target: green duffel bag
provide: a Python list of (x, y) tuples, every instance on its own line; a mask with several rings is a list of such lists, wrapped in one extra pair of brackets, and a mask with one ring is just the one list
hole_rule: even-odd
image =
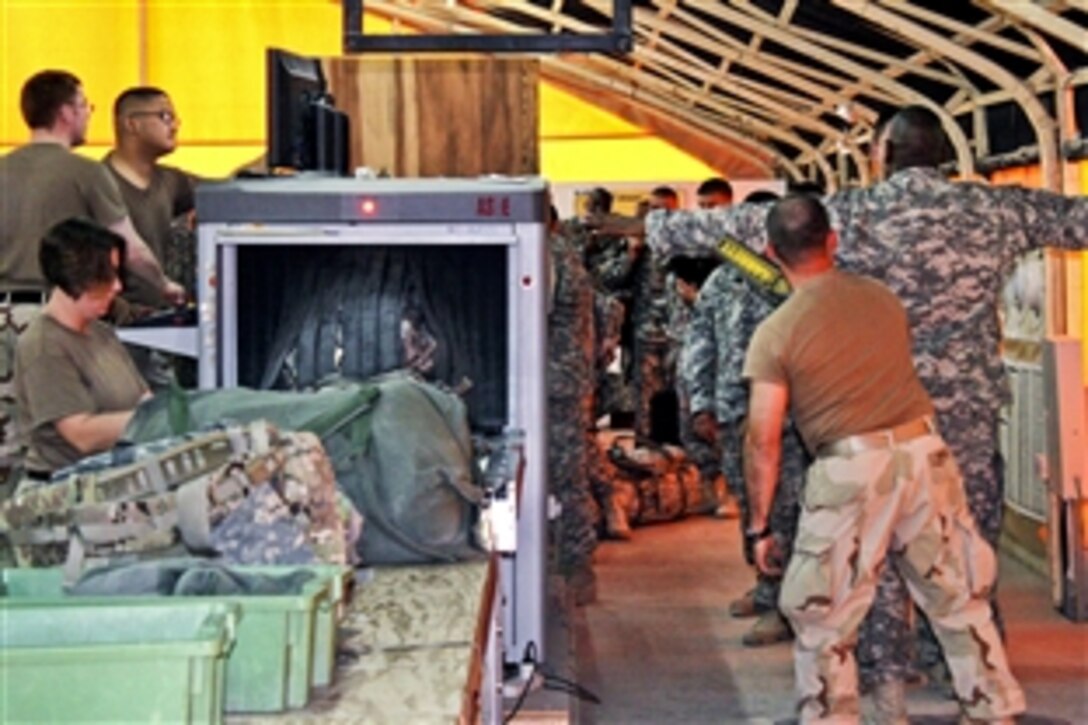
[(476, 470), (465, 405), (457, 395), (421, 380), (407, 372), (394, 372), (362, 382), (339, 381), (314, 392), (271, 391), (242, 388), (202, 391), (171, 390), (141, 404), (123, 436), (131, 442), (143, 442), (228, 423), (265, 419), (283, 430), (310, 431), (319, 437), (334, 466), (338, 486), (359, 510), (365, 521), (357, 551), (365, 565), (455, 561), (482, 556), (475, 534), (483, 493)]

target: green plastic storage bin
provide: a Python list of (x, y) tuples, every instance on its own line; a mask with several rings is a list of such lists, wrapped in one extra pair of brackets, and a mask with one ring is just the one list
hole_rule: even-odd
[(327, 687), (332, 684), (335, 668), (339, 623), (345, 615), (354, 592), (355, 580), (355, 571), (351, 567), (331, 565), (307, 566), (329, 584), (329, 596), (328, 605), (319, 610), (315, 626), (312, 683), (315, 687)]
[(172, 722), (221, 723), (223, 714), (225, 662), (236, 628), (238, 608), (231, 605), (193, 600), (174, 604), (134, 607), (72, 606), (13, 606), (0, 602), (0, 722)]
[(327, 564), (323, 565), (269, 565), (232, 568), (272, 575), (286, 575), (301, 568), (313, 572), (318, 580), (325, 582), (329, 589), (327, 599), (319, 603), (315, 620), (311, 680), (313, 687), (326, 687), (332, 684), (338, 643), (338, 623), (345, 615), (354, 591), (355, 581), (355, 570), (348, 566)]
[[(329, 600), (333, 587), (330, 577), (317, 576), (304, 584), (301, 593), (293, 595), (259, 596), (161, 597), (148, 596), (70, 597), (64, 593), (62, 570), (55, 568), (43, 569), (6, 569), (1, 572), (0, 596), (12, 606), (41, 606), (104, 605), (112, 608), (140, 607), (163, 601), (192, 600), (235, 604), (242, 610), (234, 647), (227, 662), (225, 707), (228, 712), (273, 712), (306, 706), (309, 698), (315, 652), (325, 657), (324, 645), (315, 649), (315, 636), (320, 612), (335, 611)], [(270, 567), (242, 567), (237, 570), (274, 574), (291, 572), (303, 567), (292, 566)]]

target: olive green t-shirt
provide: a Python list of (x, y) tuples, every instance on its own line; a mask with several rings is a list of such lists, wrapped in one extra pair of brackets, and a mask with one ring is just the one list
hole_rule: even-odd
[(52, 226), (69, 218), (76, 217), (87, 219), (108, 227), (122, 220), (127, 214), (118, 187), (101, 163), (80, 156), (56, 143), (30, 143), (0, 158), (0, 290), (27, 289), (44, 289), (46, 285), (38, 261), (38, 252), (41, 239)]
[(111, 327), (97, 320), (83, 333), (69, 329), (44, 312), (33, 320), (18, 340), (15, 363), (15, 392), (19, 417), (19, 432), (26, 437), (29, 449), (25, 465), (29, 471), (50, 472), (79, 460), (83, 456), (61, 436), (54, 424), (58, 420), (79, 413), (96, 414), (134, 409), (148, 389)]
[[(146, 190), (134, 185), (117, 172), (110, 163), (111, 151), (102, 162), (117, 185), (128, 213), (136, 230), (145, 241), (161, 265), (166, 261), (166, 250), (173, 234), (172, 225), (176, 217), (187, 213), (194, 208), (195, 178), (181, 170), (167, 165), (156, 165)], [(160, 305), (162, 301), (161, 290), (153, 289), (149, 283), (134, 275), (130, 275), (126, 282), (125, 298), (136, 302), (148, 305)]]
[(833, 270), (801, 284), (783, 304), (758, 327), (749, 345), (743, 375), (750, 380), (780, 383), (788, 385), (793, 418), (807, 446), (814, 452), (822, 445), (853, 435), (888, 428), (932, 413), (932, 405), (915, 372), (911, 355), (911, 341), (906, 313), (898, 298), (885, 286), (870, 278)]

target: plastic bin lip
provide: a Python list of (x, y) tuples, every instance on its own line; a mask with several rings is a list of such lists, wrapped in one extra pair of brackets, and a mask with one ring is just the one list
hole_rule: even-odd
[[(19, 576), (48, 578), (57, 576), (53, 570), (39, 569), (0, 569), (0, 606), (75, 606), (106, 603), (122, 605), (146, 605), (164, 602), (213, 600), (243, 604), (245, 608), (255, 611), (269, 610), (282, 611), (305, 611), (324, 604), (332, 599), (333, 590), (327, 578), (317, 575), (303, 584), (302, 591), (296, 594), (233, 594), (177, 595), (135, 594), (101, 595), (73, 595), (63, 590), (55, 594), (13, 594), (9, 582), (13, 577)], [(286, 572), (309, 567), (303, 566), (245, 567), (250, 570), (261, 571), (265, 569)], [(34, 573), (9, 575), (9, 572), (30, 572)]]
[[(41, 609), (21, 606), (10, 607), (0, 603), (0, 662), (7, 664), (25, 663), (60, 657), (75, 659), (101, 659), (103, 652), (108, 651), (110, 655), (144, 659), (175, 654), (215, 656), (228, 651), (233, 643), (238, 621), (243, 617), (238, 605), (220, 602), (213, 603), (180, 599), (160, 602), (164, 609), (206, 609), (205, 615), (191, 628), (180, 631), (165, 631), (148, 628), (142, 630), (122, 629), (115, 640), (101, 640), (72, 643), (64, 641), (63, 632), (57, 633), (54, 628), (76, 618), (94, 618), (108, 611), (92, 602), (86, 605), (70, 604), (63, 608), (50, 608), (50, 630), (37, 639), (10, 640), (8, 635), (12, 627), (26, 626), (25, 622), (13, 621), (32, 617)], [(140, 624), (137, 617), (130, 625), (136, 629)], [(117, 619), (109, 622), (116, 633)]]

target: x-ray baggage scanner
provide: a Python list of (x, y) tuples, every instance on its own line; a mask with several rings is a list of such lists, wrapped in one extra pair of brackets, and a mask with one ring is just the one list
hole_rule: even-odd
[(384, 179), (292, 178), (243, 180), (199, 186), (197, 193), (199, 325), (199, 374), (201, 387), (299, 387), (329, 373), (361, 378), (381, 368), (416, 366), (429, 376), (465, 389), (472, 429), (523, 433), (524, 462), (517, 496), (494, 510), (504, 607), (502, 640), (505, 661), (520, 662), (531, 645), (543, 659), (546, 543), (546, 296), (548, 288), (546, 253), (547, 186), (540, 179)]

